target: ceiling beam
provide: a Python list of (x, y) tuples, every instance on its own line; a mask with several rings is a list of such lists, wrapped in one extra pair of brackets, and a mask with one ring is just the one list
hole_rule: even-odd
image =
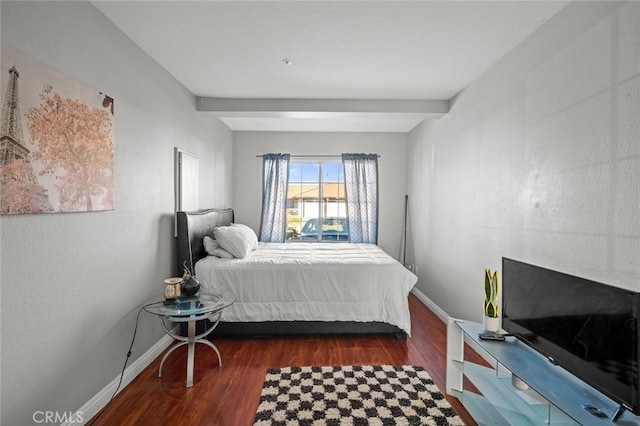
[(379, 117), (414, 118), (432, 119), (441, 117), (449, 112), (449, 100), (393, 100), (329, 99), (266, 99), (197, 97), (196, 102), (196, 110), (201, 111), (213, 112), (217, 115), (228, 117), (241, 117), (246, 116), (265, 117), (300, 118)]

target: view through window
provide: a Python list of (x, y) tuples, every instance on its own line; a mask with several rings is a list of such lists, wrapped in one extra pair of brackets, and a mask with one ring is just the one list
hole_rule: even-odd
[(348, 241), (349, 237), (346, 213), (346, 202), (343, 165), (341, 161), (311, 161), (299, 162), (291, 161), (289, 165), (289, 179), (287, 195), (287, 231), (286, 240), (291, 241)]

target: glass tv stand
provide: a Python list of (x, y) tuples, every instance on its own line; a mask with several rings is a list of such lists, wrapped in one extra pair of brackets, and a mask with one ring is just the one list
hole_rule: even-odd
[[(513, 337), (506, 337), (504, 341), (481, 340), (478, 335), (483, 331), (482, 324), (449, 318), (447, 328), (446, 393), (459, 399), (475, 420), (482, 425), (582, 425), (623, 426), (640, 425), (640, 418), (629, 412), (622, 413), (614, 424), (611, 419), (618, 413), (619, 405), (559, 366), (553, 364), (544, 356)], [(464, 359), (464, 340), (488, 354), (494, 367), (483, 366)], [(512, 375), (521, 380), (518, 387), (514, 386)]]

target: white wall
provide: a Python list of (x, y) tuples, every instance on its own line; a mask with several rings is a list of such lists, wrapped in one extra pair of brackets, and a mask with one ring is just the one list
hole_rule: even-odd
[(379, 153), (379, 225), (378, 244), (393, 257), (398, 258), (399, 254), (404, 214), (404, 200), (406, 188), (407, 135), (396, 133), (308, 133), (286, 132), (234, 132), (234, 184), (233, 188), (235, 215), (236, 221), (250, 226), (259, 233), (261, 208), (261, 187), (262, 159), (255, 156), (267, 153), (289, 153), (293, 155), (338, 155), (351, 152)]
[[(2, 44), (7, 43), (89, 86), (102, 90), (115, 98), (115, 210), (107, 212), (5, 216), (0, 217), (1, 245), (1, 384), (1, 421), (3, 425), (25, 425), (33, 422), (34, 411), (76, 411), (119, 374), (132, 337), (136, 314), (145, 301), (162, 299), (162, 280), (176, 273), (173, 231), (173, 150), (176, 145), (200, 158), (200, 205), (231, 206), (232, 132), (220, 122), (195, 112), (195, 98), (120, 32), (90, 2), (2, 2), (1, 6)], [(130, 364), (164, 335), (157, 319), (143, 313)]]
[(451, 316), (480, 321), (481, 315), (483, 268), (500, 269), (502, 255), (622, 287), (640, 290), (640, 69), (640, 3), (573, 2), (456, 97), (446, 118), (425, 123), (410, 133), (408, 188), (412, 202), (411, 219), (414, 254), (419, 276), (419, 289)]

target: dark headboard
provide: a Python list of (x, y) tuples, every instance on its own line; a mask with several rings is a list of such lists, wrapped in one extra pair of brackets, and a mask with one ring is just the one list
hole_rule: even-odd
[(213, 237), (213, 231), (215, 227), (229, 225), (234, 222), (234, 214), (233, 209), (208, 209), (189, 212), (181, 211), (177, 212), (177, 242), (178, 270), (181, 275), (185, 261), (191, 272), (195, 276), (195, 265), (198, 260), (207, 256), (204, 250), (203, 239), (206, 235)]

